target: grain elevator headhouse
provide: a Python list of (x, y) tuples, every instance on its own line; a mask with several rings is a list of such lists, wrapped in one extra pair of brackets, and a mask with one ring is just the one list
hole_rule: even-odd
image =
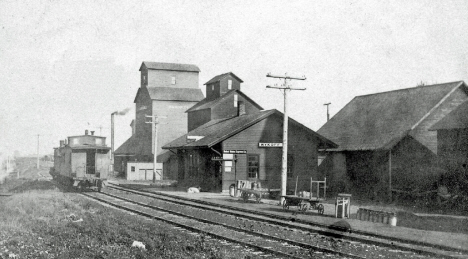
[[(118, 148), (115, 152), (115, 160), (114, 164), (115, 170), (126, 174), (139, 172), (128, 172), (127, 163), (132, 162), (150, 163), (153, 162), (153, 148), (155, 135), (154, 130), (154, 126), (145, 122), (148, 120), (146, 116), (157, 116), (161, 119), (158, 125), (157, 146), (157, 162), (161, 164), (171, 159), (171, 153), (167, 151), (163, 151), (161, 147), (170, 141), (186, 133), (187, 133), (187, 115), (185, 111), (204, 98), (199, 86), (199, 74), (200, 70), (196, 65), (188, 64), (165, 63), (157, 62), (143, 62), (140, 67), (140, 71), (141, 83), (134, 100), (135, 106), (135, 118), (131, 137)], [(163, 169), (165, 175), (170, 175), (172, 170), (177, 170), (168, 166)]]

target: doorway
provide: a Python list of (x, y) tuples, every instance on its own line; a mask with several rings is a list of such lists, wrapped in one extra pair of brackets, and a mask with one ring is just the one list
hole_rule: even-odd
[(96, 155), (96, 150), (87, 150), (86, 153), (86, 174), (95, 174)]

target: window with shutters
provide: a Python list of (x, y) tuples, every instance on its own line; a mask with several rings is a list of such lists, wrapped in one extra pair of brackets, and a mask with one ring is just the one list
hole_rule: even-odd
[(248, 171), (248, 177), (251, 178), (259, 178), (259, 155), (257, 154), (249, 154), (247, 155)]

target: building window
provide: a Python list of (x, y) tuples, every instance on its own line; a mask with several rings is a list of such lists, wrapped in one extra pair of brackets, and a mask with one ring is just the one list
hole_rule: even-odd
[(96, 145), (102, 145), (102, 139), (100, 138), (96, 138), (95, 141)]
[(238, 96), (236, 93), (234, 96), (234, 107), (237, 107), (238, 105)]
[(255, 154), (249, 154), (247, 155), (248, 171), (248, 177), (251, 178), (259, 178), (259, 155)]
[(131, 172), (135, 172), (135, 166), (131, 166)]
[(232, 89), (232, 80), (228, 80), (228, 88), (229, 90)]
[(212, 91), (214, 91), (214, 84), (210, 85), (212, 86)]
[(287, 157), (287, 176), (288, 178), (292, 178), (293, 176), (294, 160), (294, 156), (290, 154), (288, 154)]
[(79, 139), (78, 138), (74, 138), (73, 141), (74, 146), (75, 145), (79, 144)]
[(176, 77), (174, 76), (172, 76), (171, 80), (171, 84), (175, 85), (176, 83)]
[(326, 156), (318, 156), (318, 165), (322, 165), (320, 164), (325, 160)]

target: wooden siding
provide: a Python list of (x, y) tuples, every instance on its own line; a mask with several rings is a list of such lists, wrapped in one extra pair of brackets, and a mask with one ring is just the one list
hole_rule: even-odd
[(429, 131), (428, 129), (452, 111), (459, 105), (468, 99), (466, 92), (462, 88), (458, 88), (436, 109), (414, 129), (410, 134), (418, 141), (425, 146), (435, 154), (437, 154), (437, 131)]
[(327, 183), (328, 187), (327, 191), (330, 195), (334, 195), (338, 193), (346, 193), (349, 189), (350, 183), (349, 178), (346, 171), (346, 156), (344, 152), (330, 152), (322, 154), (326, 157), (318, 167), (319, 174), (319, 178), (327, 177)]
[(146, 88), (141, 88), (137, 100), (136, 98), (135, 111), (135, 135), (138, 136), (148, 136), (151, 132), (151, 126), (150, 124), (146, 124), (146, 119), (145, 115), (151, 115), (152, 107), (152, 101), (148, 92)]
[[(171, 141), (187, 133), (187, 114), (184, 112), (195, 104), (195, 102), (175, 101), (163, 101), (153, 100), (153, 109), (152, 114), (166, 117), (159, 119), (160, 123), (158, 126), (158, 143), (157, 152), (159, 155), (163, 151), (161, 147)], [(151, 154), (154, 146), (154, 141), (151, 141)], [(151, 132), (152, 139), (154, 139), (154, 129)], [(157, 161), (160, 162), (165, 162), (163, 161)], [(151, 128), (151, 124), (146, 124), (150, 125)]]
[[(245, 111), (247, 114), (257, 112), (260, 110), (248, 100), (241, 95), (236, 93), (233, 95), (229, 96), (229, 98), (226, 98), (215, 105), (211, 110), (211, 119), (215, 119), (226, 118), (236, 116), (238, 115), (239, 103), (239, 102), (243, 102), (245, 106)], [(234, 106), (234, 95), (237, 95), (238, 100), (237, 107)]]
[[(229, 91), (234, 89), (241, 90), (241, 83), (236, 79), (230, 75), (227, 75), (226, 77), (216, 82), (209, 84), (206, 85), (206, 96), (207, 100), (213, 100), (223, 95)], [(228, 80), (232, 80), (232, 85), (231, 89), (228, 89)]]
[(110, 163), (109, 154), (107, 153), (96, 153), (96, 172), (99, 172), (100, 174), (100, 178), (103, 179), (107, 179), (109, 170)]
[[(224, 95), (226, 93), (231, 90), (238, 89), (236, 90), (240, 90), (240, 85), (241, 83), (236, 79), (230, 75), (227, 76), (219, 81), (220, 91), (220, 96)], [(228, 89), (228, 80), (232, 80), (232, 88), (230, 89)]]
[[(165, 87), (186, 88), (194, 88), (198, 89), (199, 85), (199, 72), (178, 71), (156, 70), (146, 70), (141, 72), (143, 79), (143, 73), (147, 74), (147, 87)], [(176, 79), (176, 83), (172, 85), (172, 78), (174, 75)]]
[(220, 86), (219, 82), (216, 82), (206, 85), (206, 99), (209, 100), (213, 100), (219, 97), (220, 97)]
[[(356, 197), (360, 198), (381, 199), (386, 199), (388, 194), (389, 182), (389, 151), (354, 151), (352, 152), (342, 152), (332, 153), (324, 160), (320, 166), (320, 172), (326, 174), (329, 181), (330, 193), (332, 195), (341, 192), (350, 192)], [(407, 190), (411, 190), (418, 189), (427, 190), (439, 176), (441, 172), (436, 166), (436, 156), (425, 146), (420, 143), (410, 136), (408, 136), (398, 143), (392, 150), (392, 189)], [(341, 166), (343, 163), (347, 164), (345, 168)]]
[(468, 164), (468, 129), (445, 129), (437, 131), (438, 143), (438, 151), (439, 161), (440, 167), (444, 169), (451, 170), (458, 168), (463, 164)]
[(71, 153), (71, 171), (76, 174), (76, 177), (83, 177), (85, 176), (86, 164), (86, 153)]
[[(432, 188), (431, 186), (438, 178), (441, 173), (441, 171), (437, 169), (437, 157), (432, 151), (413, 138), (411, 137), (407, 137), (399, 142), (392, 150), (392, 188), (403, 190), (413, 190), (418, 189), (427, 190)], [(385, 190), (387, 190), (388, 180), (388, 173), (384, 173), (382, 180), (385, 182)], [(385, 161), (387, 168), (384, 172), (388, 172), (388, 157)]]
[[(281, 184), (281, 168), (282, 148), (277, 147), (271, 148), (259, 148), (257, 143), (282, 143), (282, 119), (275, 117), (270, 117), (250, 127), (223, 142), (222, 146), (223, 150), (247, 150), (247, 154), (254, 154), (258, 154), (260, 158), (259, 165), (259, 176), (258, 180), (263, 187), (272, 188), (280, 188)], [(298, 175), (298, 191), (310, 189), (310, 176), (318, 180), (317, 167), (317, 139), (308, 135), (304, 130), (290, 124), (288, 138), (288, 153), (294, 157), (293, 173), (293, 177), (288, 179), (287, 187), (289, 191), (294, 191), (296, 178)], [(248, 178), (247, 171), (247, 155), (245, 154), (238, 154), (237, 169), (236, 168), (237, 180), (255, 180)], [(234, 172), (224, 172), (222, 189), (227, 190), (230, 185), (234, 183)]]
[[(78, 136), (68, 137), (68, 142), (70, 147), (79, 146), (89, 145), (92, 146), (102, 146), (100, 147), (106, 146), (105, 143), (105, 137), (101, 137), (92, 135), (84, 135), (82, 136)], [(96, 142), (97, 138), (98, 139), (101, 141), (100, 143)]]

